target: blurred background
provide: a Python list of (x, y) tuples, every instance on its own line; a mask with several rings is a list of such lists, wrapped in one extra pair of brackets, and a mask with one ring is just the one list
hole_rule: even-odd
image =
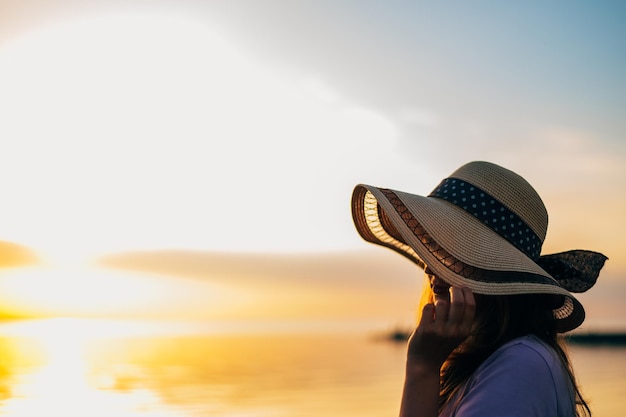
[[(397, 416), (405, 346), (376, 338), (381, 333), (412, 328), (422, 282), (421, 271), (401, 256), (362, 241), (352, 226), (349, 195), (359, 182), (426, 195), (460, 165), (471, 160), (493, 161), (522, 175), (538, 190), (548, 208), (550, 223), (543, 253), (589, 248), (610, 257), (595, 288), (580, 297), (588, 313), (579, 333), (625, 332), (626, 212), (626, 28), (626, 4), (619, 1), (436, 2), (400, 1), (0, 0), (0, 315), (0, 416), (30, 416), (57, 411), (65, 415), (170, 416), (225, 416)], [(624, 407), (626, 350), (617, 346), (572, 346), (572, 358), (593, 410), (598, 417), (616, 416)]]

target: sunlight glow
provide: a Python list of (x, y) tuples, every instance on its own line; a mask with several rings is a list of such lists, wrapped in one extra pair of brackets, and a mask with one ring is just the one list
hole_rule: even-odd
[[(154, 323), (146, 328), (145, 323), (112, 320), (76, 319), (48, 319), (5, 323), (0, 323), (0, 352), (3, 358), (2, 413), (14, 417), (54, 415), (71, 417), (96, 416), (146, 417), (193, 416), (253, 417), (270, 416), (319, 415), (320, 398), (324, 398), (322, 409), (328, 406), (339, 408), (335, 415), (360, 415), (372, 405), (356, 406), (360, 391), (354, 388), (355, 381), (365, 381), (368, 386), (375, 385), (373, 392), (388, 389), (387, 377), (377, 378), (378, 383), (367, 377), (372, 372), (362, 365), (374, 356), (390, 357), (386, 344), (368, 342), (363, 333), (284, 333), (216, 333), (201, 327), (190, 327), (183, 323)], [(397, 374), (389, 362), (384, 360), (377, 367), (384, 371), (384, 375)]]
[(125, 392), (117, 392), (97, 389), (89, 383), (89, 359), (86, 355), (87, 343), (93, 338), (98, 322), (86, 322), (64, 319), (56, 319), (27, 323), (18, 323), (13, 326), (19, 336), (38, 348), (43, 359), (41, 364), (28, 373), (19, 374), (12, 387), (11, 397), (3, 401), (3, 414), (19, 417), (28, 417), (42, 415), (63, 415), (69, 417), (98, 416), (140, 416), (159, 417), (180, 416), (180, 409), (175, 413), (169, 410), (153, 392), (146, 390), (132, 390)]
[(0, 305), (9, 314), (21, 314), (29, 316), (110, 317), (161, 318), (200, 317), (207, 318), (219, 316), (246, 305), (250, 297), (225, 285), (201, 281), (181, 281), (153, 276), (85, 268), (62, 269), (42, 268), (24, 268), (1, 271), (0, 276)]
[[(319, 78), (272, 69), (250, 60), (213, 31), (211, 24), (178, 15), (110, 15), (47, 26), (0, 46), (0, 112), (5, 116), (0, 127), (0, 137), (11, 142), (10, 152), (0, 154), (0, 176), (15, 179), (3, 185), (4, 216), (14, 220), (2, 225), (4, 238), (29, 244), (57, 261), (72, 262), (97, 253), (116, 250), (172, 247), (236, 249), (261, 247), (267, 249), (331, 244), (319, 226), (332, 226), (345, 220), (334, 207), (310, 209), (316, 191), (324, 190), (332, 199), (348, 192), (335, 175), (365, 162), (356, 155), (370, 155), (374, 143), (395, 137), (395, 126), (383, 116), (348, 102)], [(297, 227), (309, 227), (305, 240)], [(245, 229), (245, 238), (232, 231)], [(351, 174), (346, 174), (346, 184), (352, 184)]]

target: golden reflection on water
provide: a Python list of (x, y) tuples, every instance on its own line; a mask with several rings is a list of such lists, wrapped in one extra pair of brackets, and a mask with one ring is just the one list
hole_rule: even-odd
[[(257, 327), (254, 332), (231, 325), (218, 326), (214, 323), (178, 323), (59, 319), (0, 323), (0, 416), (29, 417), (56, 415), (67, 417), (185, 417), (208, 416), (235, 417), (315, 417), (323, 416), (359, 417), (391, 417), (397, 415), (403, 376), (405, 348), (403, 343), (372, 341), (364, 332), (310, 331), (295, 332), (287, 328), (270, 330)], [(578, 378), (596, 417), (617, 417), (624, 413), (626, 388), (626, 349), (573, 346), (571, 352)]]
[[(0, 410), (0, 415), (19, 417), (27, 417), (49, 415), (80, 416), (134, 416), (138, 415), (153, 416), (165, 416), (180, 415), (153, 408), (158, 399), (150, 391), (140, 390), (123, 395), (110, 391), (96, 389), (91, 383), (89, 376), (92, 358), (88, 354), (88, 345), (98, 339), (98, 322), (62, 319), (51, 320), (16, 322), (3, 325), (0, 330), (3, 336), (1, 345), (3, 398)], [(112, 336), (110, 323), (108, 336)], [(107, 326), (100, 326), (107, 331)]]
[[(397, 346), (369, 341), (362, 335), (331, 334), (322, 336), (315, 334), (216, 333), (209, 328), (183, 327), (173, 325), (85, 320), (55, 319), (0, 324), (0, 415), (18, 417), (51, 415), (76, 416), (227, 416), (232, 417), (350, 415), (371, 416), (396, 415), (400, 388), (403, 350)], [(377, 395), (364, 396), (364, 389)]]
[(572, 346), (569, 350), (578, 381), (586, 400), (591, 408), (593, 417), (622, 417), (626, 408), (626, 349), (622, 346)]

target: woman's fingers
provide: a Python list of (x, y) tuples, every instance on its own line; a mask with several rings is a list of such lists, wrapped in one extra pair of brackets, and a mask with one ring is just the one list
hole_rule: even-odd
[(450, 301), (439, 299), (434, 303), (428, 303), (423, 308), (419, 325), (420, 329), (444, 333), (449, 330), (460, 330), (465, 333), (469, 333), (473, 324), (476, 308), (474, 296), (470, 289), (463, 287), (450, 287)]
[(469, 334), (473, 324), (475, 308), (475, 303), (473, 295), (469, 289), (457, 287), (451, 287), (449, 300), (441, 297), (433, 303), (426, 304), (423, 308), (419, 324), (409, 341), (409, 355), (415, 360), (420, 360), (435, 363), (439, 365), (443, 363), (448, 356)]
[(428, 303), (423, 307), (419, 325), (420, 327), (424, 327), (432, 325), (433, 319), (434, 321), (435, 308), (433, 304), (432, 303)]
[(476, 306), (473, 294), (468, 288), (462, 287), (450, 287), (450, 301), (438, 300), (435, 304), (433, 326), (441, 331), (449, 331), (453, 334), (458, 332), (467, 335), (470, 331), (472, 327), (474, 319)]
[(462, 289), (464, 300), (464, 312), (463, 319), (460, 324), (460, 329), (467, 334), (471, 331), (474, 321), (475, 314), (476, 310), (476, 305), (474, 295), (469, 288), (464, 287)]
[(450, 291), (451, 295), (450, 302), (450, 309), (448, 322), (448, 326), (452, 327), (456, 327), (464, 333), (469, 333), (473, 324), (476, 308), (474, 295), (470, 289), (465, 287), (451, 287)]
[(434, 306), (435, 311), (434, 312), (434, 326), (441, 329), (447, 325), (449, 314), (449, 302), (442, 300), (436, 300)]
[(456, 287), (450, 287), (450, 307), (448, 317), (448, 326), (458, 326), (463, 320), (465, 313), (465, 296), (462, 288)]

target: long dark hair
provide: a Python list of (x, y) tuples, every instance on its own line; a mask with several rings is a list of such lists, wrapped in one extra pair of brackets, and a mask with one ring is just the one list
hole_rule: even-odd
[(440, 402), (440, 410), (451, 401), (480, 365), (498, 348), (509, 341), (525, 335), (534, 335), (554, 350), (568, 374), (575, 397), (577, 417), (591, 416), (591, 412), (577, 385), (572, 367), (566, 351), (565, 341), (557, 332), (553, 311), (562, 301), (559, 296), (536, 294), (497, 296), (490, 296), (475, 294), (477, 310), (474, 328), (471, 335), (448, 357), (441, 370)]

